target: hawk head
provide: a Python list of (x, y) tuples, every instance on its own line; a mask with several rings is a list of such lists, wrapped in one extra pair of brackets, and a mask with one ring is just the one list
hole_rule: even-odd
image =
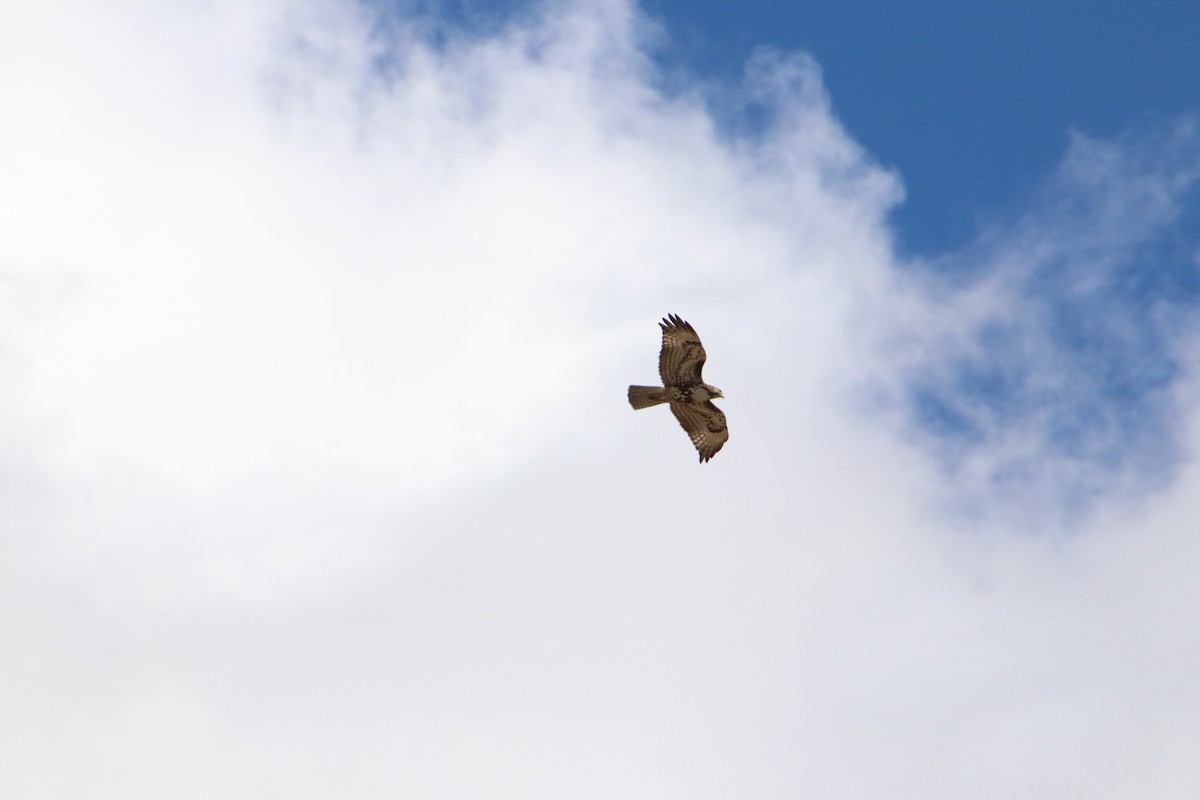
[[(723, 392), (718, 388), (708, 384), (702, 384), (693, 391), (693, 396), (696, 400), (701, 401), (717, 398), (723, 398)], [(707, 397), (703, 396), (707, 393)]]

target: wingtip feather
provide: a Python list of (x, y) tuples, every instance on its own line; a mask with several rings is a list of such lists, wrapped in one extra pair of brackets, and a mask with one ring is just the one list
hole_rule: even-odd
[(681, 328), (695, 335), (695, 331), (691, 324), (684, 320), (678, 314), (670, 313), (660, 322), (660, 326), (664, 331), (671, 327)]

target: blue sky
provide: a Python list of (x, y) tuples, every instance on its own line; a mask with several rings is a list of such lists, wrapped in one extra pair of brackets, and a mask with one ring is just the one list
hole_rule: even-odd
[(820, 63), (839, 118), (876, 159), (901, 171), (909, 194), (894, 218), (902, 245), (922, 254), (955, 248), (974, 238), (978, 221), (1004, 215), (1034, 192), (1063, 156), (1071, 129), (1103, 138), (1193, 112), (1200, 98), (1193, 76), (1200, 74), (1200, 51), (1193, 45), (1200, 26), (1200, 7), (1186, 2), (985, 2), (753, 2), (733, 4), (703, 0), (652, 0), (646, 8), (664, 20), (673, 44), (670, 56), (689, 69), (727, 76), (738, 73), (747, 54), (760, 45), (809, 51)]
[[(770, 7), (576, 0), (535, 5), (324, 0), (159, 4), (28, 0), (0, 9), (0, 708), (0, 796), (306, 798), (835, 798), (1196, 797), (1200, 706), (1198, 379), (1200, 156), (1194, 13), (1181, 6), (1029, 5), (1018, 20), (948, 4)], [(704, 465), (666, 408), (631, 411), (625, 388), (655, 379), (662, 316), (683, 316), (702, 336), (732, 438)]]

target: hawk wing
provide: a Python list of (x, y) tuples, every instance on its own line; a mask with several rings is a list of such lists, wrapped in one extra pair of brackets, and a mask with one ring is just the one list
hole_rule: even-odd
[(672, 412), (691, 439), (699, 454), (699, 459), (702, 463), (712, 458), (722, 447), (729, 437), (725, 415), (710, 400), (697, 404), (688, 404), (673, 402), (669, 404)]
[(702, 383), (701, 372), (706, 359), (706, 354), (699, 338), (692, 326), (673, 313), (659, 323), (662, 330), (662, 347), (660, 353), (660, 376), (665, 386)]

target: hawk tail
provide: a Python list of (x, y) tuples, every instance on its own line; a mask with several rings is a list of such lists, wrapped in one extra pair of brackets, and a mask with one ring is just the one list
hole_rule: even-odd
[(628, 398), (631, 406), (636, 410), (663, 403), (668, 402), (667, 394), (664, 387), (639, 386), (631, 385), (628, 390)]

